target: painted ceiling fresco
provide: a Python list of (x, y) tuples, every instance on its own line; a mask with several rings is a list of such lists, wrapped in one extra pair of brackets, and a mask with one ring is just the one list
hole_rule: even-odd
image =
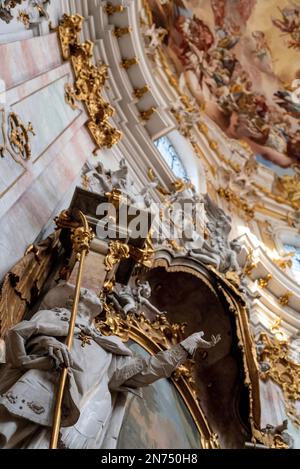
[(255, 154), (263, 156), (266, 160), (284, 168), (290, 167), (300, 162), (300, 0), (175, 0), (171, 1), (149, 0), (155, 24), (169, 31), (164, 40), (164, 47), (179, 76), (206, 112), (230, 138), (242, 139), (249, 143)]

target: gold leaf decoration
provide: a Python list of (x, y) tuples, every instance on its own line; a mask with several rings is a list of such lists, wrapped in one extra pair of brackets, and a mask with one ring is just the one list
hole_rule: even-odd
[[(119, 142), (122, 135), (120, 131), (114, 128), (109, 122), (109, 118), (113, 116), (114, 110), (112, 106), (102, 97), (101, 92), (105, 85), (108, 75), (108, 69), (106, 65), (102, 64), (94, 65), (92, 60), (94, 44), (90, 41), (80, 43), (79, 37), (83, 24), (83, 17), (79, 15), (64, 15), (58, 28), (58, 32), (62, 50), (63, 58), (70, 61), (73, 67), (75, 78), (74, 88), (68, 88), (68, 98), (77, 100), (84, 103), (88, 112), (90, 119), (87, 124), (89, 130), (98, 148), (110, 148)], [(72, 97), (69, 93), (72, 92)]]

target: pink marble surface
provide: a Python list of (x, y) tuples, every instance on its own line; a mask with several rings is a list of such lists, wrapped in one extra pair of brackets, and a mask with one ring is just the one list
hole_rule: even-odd
[(58, 67), (63, 62), (61, 54), (60, 47), (56, 32), (45, 36), (36, 37), (25, 40), (7, 44), (0, 44), (0, 61), (1, 65), (0, 72), (0, 79), (5, 81), (7, 90), (15, 86), (54, 68)]
[[(300, 449), (300, 428), (297, 428), (287, 416), (284, 397), (281, 388), (277, 384), (270, 380), (267, 381), (260, 381), (261, 414), (261, 428), (265, 428), (269, 424), (274, 426), (281, 425), (283, 421), (288, 420), (288, 427), (287, 431), (294, 441), (294, 449)], [(296, 409), (299, 416), (300, 413), (300, 402), (296, 402)]]
[[(20, 178), (19, 173), (20, 165), (14, 162), (16, 174), (15, 183), (9, 183), (9, 188), (4, 193), (0, 191), (0, 219), (10, 209), (35, 180), (54, 159), (78, 130), (85, 124), (87, 117), (84, 110), (75, 112), (71, 110), (64, 100), (64, 82), (72, 82), (70, 64), (66, 63), (58, 67), (12, 89), (7, 94), (7, 101), (10, 107), (21, 116), (25, 123), (31, 120), (37, 133), (35, 137), (31, 137), (32, 157), (29, 161), (24, 164), (26, 170)], [(60, 96), (58, 101), (56, 95), (56, 107), (50, 112), (50, 108), (53, 103), (51, 101), (47, 106), (47, 100), (41, 109), (40, 113), (36, 113), (39, 103), (42, 98), (41, 94), (46, 90), (51, 88), (57, 83), (55, 93), (59, 88)], [(58, 129), (53, 133), (54, 124)], [(60, 117), (67, 114), (64, 120)], [(60, 125), (56, 126), (59, 120), (61, 120)], [(11, 158), (6, 155), (5, 160)], [(1, 165), (4, 166), (4, 158)], [(36, 128), (41, 127), (38, 132)], [(49, 95), (51, 100), (51, 92)], [(53, 119), (55, 121), (52, 126)]]
[[(101, 254), (96, 252), (90, 251), (85, 261), (84, 269), (82, 279), (82, 287), (90, 289), (98, 295), (102, 289), (107, 273), (106, 273), (104, 264), (105, 256)], [(77, 277), (78, 269), (78, 265), (77, 263), (69, 280), (70, 283), (75, 285)]]
[(7, 106), (13, 106), (31, 95), (35, 93), (39, 90), (54, 82), (64, 75), (69, 74), (71, 81), (72, 76), (72, 68), (68, 62), (65, 62), (56, 66), (56, 67), (46, 71), (35, 77), (30, 78), (26, 81), (13, 87), (6, 91), (6, 102)]
[(22, 257), (26, 248), (33, 242), (50, 219), (56, 215), (55, 209), (63, 199), (67, 190), (79, 177), (83, 166), (87, 158), (91, 153), (94, 148), (94, 144), (91, 139), (89, 134), (85, 127), (81, 127), (56, 156), (29, 188), (0, 220), (0, 278)]

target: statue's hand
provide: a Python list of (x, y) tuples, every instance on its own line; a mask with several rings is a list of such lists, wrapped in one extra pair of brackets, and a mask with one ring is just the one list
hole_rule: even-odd
[(181, 342), (182, 347), (191, 355), (193, 355), (197, 348), (198, 348), (200, 341), (204, 340), (201, 338), (204, 336), (204, 332), (200, 331), (202, 332), (195, 333), (188, 337), (188, 338)]
[(71, 354), (66, 345), (59, 342), (58, 343), (54, 345), (50, 345), (48, 351), (48, 355), (54, 360), (55, 366), (56, 369), (65, 368), (70, 368), (72, 365), (72, 359)]
[(197, 349), (197, 348), (201, 348), (205, 349), (207, 348), (211, 348), (217, 345), (217, 344), (221, 339), (221, 335), (213, 336), (212, 335), (211, 342), (208, 342), (203, 339), (204, 333), (202, 330), (201, 332), (195, 333), (188, 337), (188, 338), (181, 342), (182, 347), (191, 355), (193, 355)]
[(221, 340), (221, 335), (219, 334), (215, 335), (217, 336), (212, 335), (211, 338), (211, 347), (213, 347), (217, 345)]

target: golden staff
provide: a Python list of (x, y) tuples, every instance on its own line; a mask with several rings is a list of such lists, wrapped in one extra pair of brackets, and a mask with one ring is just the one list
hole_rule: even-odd
[[(85, 258), (89, 251), (91, 242), (94, 236), (90, 229), (86, 218), (82, 212), (79, 212), (79, 214), (83, 225), (74, 230), (71, 236), (72, 246), (73, 244), (73, 250), (76, 254), (77, 261), (79, 261), (79, 265), (76, 282), (75, 296), (73, 304), (68, 334), (66, 341), (66, 345), (69, 350), (71, 350), (73, 344), (73, 340), (78, 308), (80, 296), (80, 292), (83, 270)], [(61, 410), (65, 387), (67, 378), (68, 370), (67, 368), (63, 368), (61, 372), (55, 405), (50, 445), (50, 449), (57, 449), (61, 423)]]

